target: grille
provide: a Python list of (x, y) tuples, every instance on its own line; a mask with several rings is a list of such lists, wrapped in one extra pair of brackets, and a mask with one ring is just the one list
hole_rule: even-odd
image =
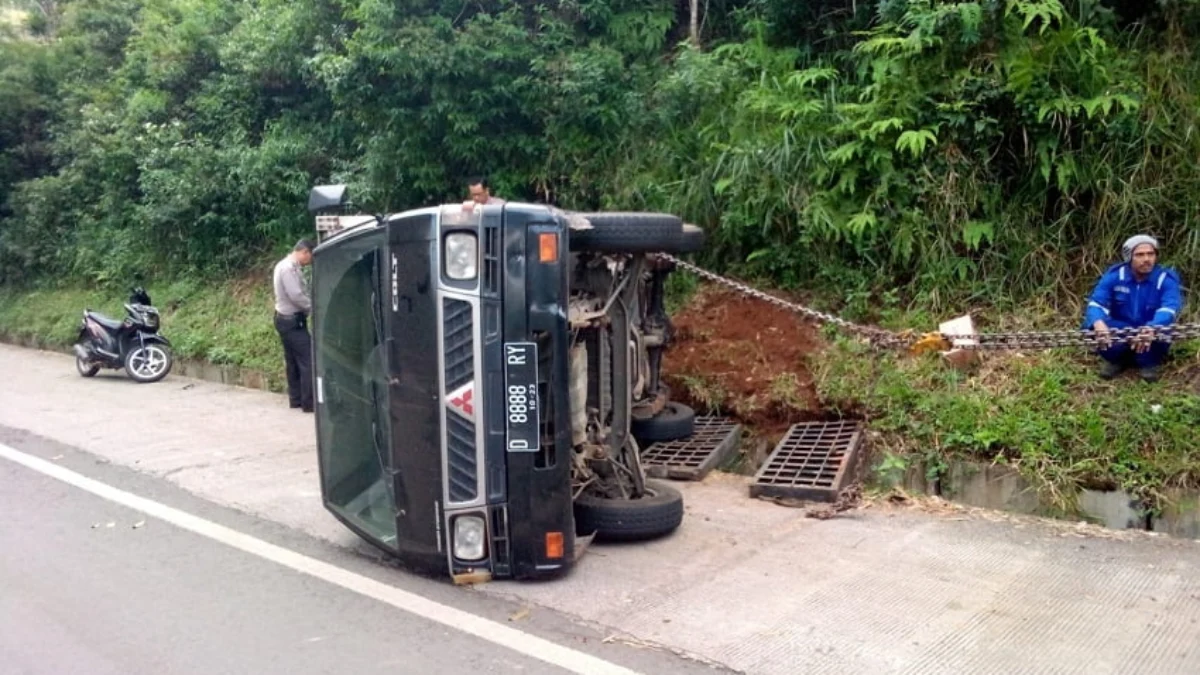
[(474, 344), (474, 330), (471, 304), (465, 301), (453, 299), (443, 299), (443, 322), (446, 393), (454, 391), (474, 378), (473, 360)]
[(449, 501), (454, 502), (468, 502), (474, 500), (477, 494), (477, 465), (475, 447), (475, 424), (448, 410), (447, 415), (447, 470), (449, 489)]
[(741, 426), (723, 418), (708, 416), (697, 416), (695, 422), (693, 434), (685, 438), (667, 442), (656, 442), (648, 446), (642, 453), (642, 460), (646, 473), (652, 477), (679, 480), (700, 480), (729, 457), (737, 449), (741, 436)]
[(483, 286), (484, 292), (490, 294), (498, 294), (500, 282), (500, 231), (498, 227), (492, 225), (484, 227)]
[(750, 496), (785, 497), (825, 501), (832, 501), (851, 478), (853, 464), (862, 448), (861, 422), (853, 419), (843, 421), (803, 423), (792, 426), (767, 459), (750, 486)]

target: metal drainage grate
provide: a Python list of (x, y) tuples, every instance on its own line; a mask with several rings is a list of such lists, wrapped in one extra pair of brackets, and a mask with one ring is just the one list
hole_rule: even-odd
[(714, 468), (727, 459), (737, 447), (741, 436), (742, 426), (720, 417), (696, 416), (694, 433), (688, 437), (667, 442), (656, 442), (647, 447), (642, 454), (642, 463), (648, 476), (678, 480), (701, 480)]
[(792, 426), (761, 467), (750, 486), (750, 497), (785, 497), (822, 501), (833, 501), (839, 492), (853, 477), (854, 463), (862, 449), (863, 434), (860, 420), (844, 420), (833, 422), (817, 422), (796, 424)]

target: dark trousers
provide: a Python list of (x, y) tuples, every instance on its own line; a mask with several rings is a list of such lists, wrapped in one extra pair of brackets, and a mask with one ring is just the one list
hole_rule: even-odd
[[(1127, 366), (1135, 365), (1139, 368), (1153, 367), (1162, 364), (1169, 351), (1170, 343), (1157, 340), (1152, 342), (1149, 349), (1142, 353), (1136, 353), (1129, 342), (1115, 343), (1105, 349), (1100, 349), (1097, 353), (1106, 360), (1113, 363)], [(1113, 319), (1106, 320), (1106, 324), (1113, 330), (1133, 327), (1122, 321)]]
[(276, 313), (274, 321), (275, 327), (281, 338), (285, 359), (289, 401), (291, 406), (311, 410), (313, 406), (312, 341), (303, 315), (283, 315)]

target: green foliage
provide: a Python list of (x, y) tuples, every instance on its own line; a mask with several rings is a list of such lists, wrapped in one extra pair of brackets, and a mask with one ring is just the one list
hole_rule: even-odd
[[(20, 94), (0, 108), (0, 134), (17, 135), (25, 125), (23, 157), (41, 149), (32, 162), (6, 159), (0, 166), (0, 203), (8, 204), (0, 229), (0, 282), (27, 282), (52, 274), (115, 284), (136, 272), (171, 275), (225, 273), (306, 233), (312, 225), (302, 209), (306, 190), (316, 182), (352, 181), (358, 203), (373, 209), (405, 208), (462, 197), (467, 175), (487, 172), (502, 195), (590, 208), (601, 203), (619, 163), (614, 141), (630, 128), (663, 65), (659, 57), (678, 25), (674, 2), (564, 1), (535, 6), (509, 0), (480, 3), (284, 0), (100, 0), (63, 3), (54, 40), (3, 42), (4, 77)], [(46, 91), (34, 86), (39, 61), (47, 64)]]
[(451, 2), (403, 0), (99, 0), (64, 2), (34, 30), (0, 39), (0, 135), (0, 282), (28, 283), (54, 275), (118, 285), (137, 272), (160, 276), (227, 274), (311, 231), (303, 205), (308, 186), (325, 181), (350, 181), (358, 204), (375, 211), (462, 199), (465, 176), (485, 172), (504, 197), (552, 202), (570, 208), (669, 209), (707, 228), (712, 245), (703, 260), (792, 287), (829, 287), (869, 307), (884, 289), (901, 289), (907, 300), (937, 309), (981, 299), (991, 302), (1050, 294), (1068, 311), (1128, 233), (1149, 230), (1167, 242), (1167, 257), (1188, 279), (1200, 273), (1200, 236), (1195, 236), (1200, 65), (1190, 38), (1200, 26), (1200, 4), (1173, 0), (1152, 6), (1084, 0), (816, 0), (719, 0), (704, 3), (702, 48), (687, 42), (688, 3), (588, 0)]
[[(900, 285), (923, 304), (943, 307), (986, 295), (992, 299), (1056, 293), (1066, 309), (1114, 256), (1117, 243), (1135, 231), (1152, 231), (1168, 242), (1168, 258), (1190, 278), (1200, 272), (1200, 251), (1189, 224), (1196, 216), (1196, 201), (1173, 187), (1199, 184), (1194, 161), (1199, 137), (1187, 133), (1198, 99), (1196, 59), (1182, 36), (1164, 48), (1146, 34), (1120, 29), (1113, 13), (1093, 2), (942, 2), (912, 0), (879, 3), (876, 23), (862, 31), (848, 48), (821, 52), (776, 46), (778, 27), (749, 20), (746, 39), (701, 53), (682, 52), (658, 95), (685, 106), (664, 120), (656, 136), (665, 140), (637, 156), (622, 174), (638, 184), (620, 192), (649, 206), (679, 211), (714, 230), (709, 261), (741, 266), (785, 285), (855, 287), (874, 293)], [(1195, 3), (1161, 15), (1167, 20), (1195, 19)], [(682, 111), (693, 122), (679, 131), (668, 128)]]

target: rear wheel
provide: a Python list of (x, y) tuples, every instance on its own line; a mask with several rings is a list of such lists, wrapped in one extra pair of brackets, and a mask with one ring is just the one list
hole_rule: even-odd
[(630, 431), (637, 440), (644, 445), (648, 445), (654, 442), (665, 442), (685, 438), (693, 434), (695, 425), (695, 413), (693, 409), (681, 403), (669, 400), (658, 414), (645, 419), (632, 419), (630, 425)]
[(673, 532), (681, 524), (684, 512), (681, 492), (672, 487), (657, 481), (646, 481), (646, 495), (639, 499), (624, 500), (618, 499), (606, 499), (585, 493), (579, 496), (575, 504), (575, 515), (578, 531), (585, 535), (595, 533), (598, 540), (619, 541), (635, 541), (657, 538)]
[(100, 366), (92, 363), (84, 359), (77, 355), (75, 360), (78, 372), (82, 377), (93, 377), (99, 372)]

